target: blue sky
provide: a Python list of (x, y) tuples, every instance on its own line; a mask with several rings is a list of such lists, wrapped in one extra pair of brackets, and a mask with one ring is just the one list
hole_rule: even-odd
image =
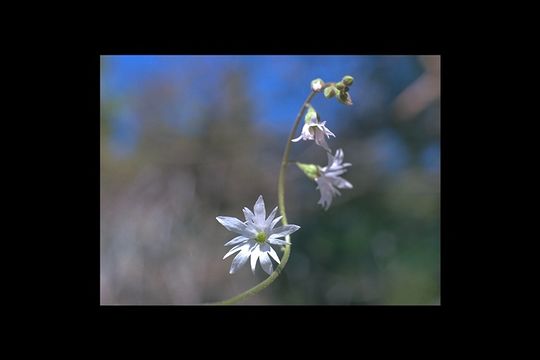
[[(102, 77), (102, 96), (118, 96), (129, 97), (134, 95), (142, 84), (149, 79), (162, 77), (181, 86), (181, 80), (193, 70), (203, 72), (199, 89), (192, 88), (194, 97), (201, 98), (208, 95), (209, 89), (219, 89), (218, 80), (222, 78), (222, 73), (226, 70), (238, 69), (244, 73), (250, 85), (249, 93), (255, 101), (256, 121), (275, 124), (275, 130), (280, 131), (284, 123), (289, 124), (309, 90), (310, 81), (318, 77), (328, 81), (336, 81), (346, 74), (353, 75), (356, 85), (351, 88), (351, 93), (355, 99), (354, 111), (361, 112), (368, 110), (371, 104), (388, 101), (418, 76), (418, 71), (410, 57), (400, 56), (381, 57), (377, 56), (105, 56), (109, 70)], [(395, 86), (395, 90), (381, 95), (386, 99), (382, 99), (376, 88), (369, 92), (365, 88), (357, 85), (367, 83), (375, 67), (385, 63), (391, 66), (386, 66), (387, 75)], [(336, 101), (321, 101), (317, 104), (320, 112), (328, 111), (332, 112), (341, 107)]]
[[(359, 116), (374, 109), (388, 106), (395, 96), (419, 76), (421, 72), (415, 57), (403, 56), (138, 56), (103, 56), (105, 66), (101, 79), (101, 98), (120, 99), (121, 105), (112, 124), (112, 139), (126, 153), (136, 146), (139, 127), (132, 101), (148, 82), (154, 79), (165, 79), (174, 86), (183, 87), (189, 78), (188, 101), (182, 104), (192, 104), (191, 108), (184, 107), (180, 110), (184, 117), (189, 117), (200, 108), (202, 101), (208, 96), (219, 97), (220, 84), (226, 71), (239, 70), (244, 74), (249, 87), (248, 92), (252, 100), (255, 122), (271, 131), (287, 133), (291, 123), (308, 93), (311, 80), (319, 77), (328, 81), (338, 81), (344, 74), (352, 75), (356, 80), (350, 91), (356, 105), (348, 110), (356, 112)], [(392, 164), (403, 163), (399, 159), (403, 155), (391, 157), (390, 153), (403, 153), (399, 140), (394, 139), (389, 132), (381, 135), (389, 145), (386, 156)], [(325, 101), (322, 97), (313, 102), (320, 114), (339, 114), (343, 107), (336, 101)], [(438, 168), (439, 146), (437, 142), (428, 147), (422, 157), (422, 161), (427, 168)], [(382, 89), (372, 82), (373, 75), (387, 77), (390, 87)], [(339, 133), (339, 122), (335, 122), (332, 129)], [(187, 132), (188, 127), (179, 127)]]

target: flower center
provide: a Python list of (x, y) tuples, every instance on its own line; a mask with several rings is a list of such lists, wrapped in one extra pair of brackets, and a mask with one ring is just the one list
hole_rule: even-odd
[(258, 232), (255, 238), (256, 241), (261, 244), (265, 242), (266, 240), (266, 233), (264, 232)]

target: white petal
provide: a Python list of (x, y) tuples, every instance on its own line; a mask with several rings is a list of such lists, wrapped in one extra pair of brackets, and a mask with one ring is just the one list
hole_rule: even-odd
[(339, 166), (332, 166), (332, 167), (326, 170), (327, 171), (322, 171), (322, 172), (325, 176), (330, 178), (339, 176), (347, 172), (348, 170)]
[(328, 195), (323, 195), (321, 192), (321, 197), (317, 204), (320, 204), (326, 211), (329, 208), (332, 202), (332, 198), (327, 196)]
[(262, 250), (269, 254), (279, 265), (280, 261), (280, 260), (277, 254), (273, 248), (269, 245), (267, 244), (263, 244), (269, 247), (267, 248), (262, 248)]
[(344, 154), (342, 149), (338, 149), (337, 151), (336, 149), (336, 153), (335, 158), (338, 164), (342, 163)]
[(262, 195), (260, 195), (256, 202), (254, 206), (255, 223), (261, 226), (264, 226), (264, 224), (266, 217), (265, 204)]
[(230, 246), (235, 245), (240, 243), (245, 242), (249, 240), (250, 239), (244, 236), (238, 236), (223, 245), (226, 246)]
[(297, 142), (303, 139), (303, 134), (300, 135), (300, 136), (296, 138), (291, 140), (293, 142)]
[(335, 137), (336, 137), (334, 133), (327, 128), (325, 126), (324, 131), (325, 135), (328, 137), (332, 136)]
[(254, 216), (253, 212), (248, 208), (244, 206), (243, 211), (246, 221), (251, 222), (253, 222)]
[(264, 271), (270, 275), (273, 271), (273, 266), (268, 254), (263, 252), (264, 253), (261, 253), (259, 257), (261, 265)]
[(346, 188), (349, 189), (353, 188), (353, 185), (346, 180), (340, 177), (335, 177), (334, 185), (342, 189)]
[(270, 230), (274, 228), (274, 227), (283, 217), (284, 216), (279, 216), (273, 220), (270, 226)]
[(250, 253), (249, 248), (248, 250), (242, 249), (244, 250), (240, 251), (233, 260), (230, 270), (230, 274), (234, 273), (241, 267), (245, 264), (249, 257)]
[(317, 124), (312, 124), (310, 125), (306, 125), (303, 130), (302, 133), (304, 137), (304, 140), (312, 140), (314, 139), (314, 135), (317, 127)]
[(268, 217), (265, 222), (265, 228), (269, 228), (270, 226), (270, 225), (274, 219), (278, 209), (278, 207), (275, 207), (272, 211)]
[(249, 249), (249, 245), (244, 243), (240, 243), (242, 244), (239, 244), (230, 249), (223, 258), (224, 259), (233, 254), (236, 252), (241, 251), (245, 247)]
[(255, 270), (257, 262), (261, 253), (260, 249), (260, 245), (256, 245), (253, 249), (251, 253), (251, 268), (253, 273), (255, 273)]
[(332, 198), (335, 195), (341, 195), (341, 193), (334, 187), (334, 183), (336, 179), (336, 177), (335, 177), (322, 176), (317, 179), (318, 181), (316, 182), (320, 185), (317, 188), (321, 190), (321, 193), (324, 192), (328, 193)]
[(328, 182), (327, 178), (320, 176), (322, 177), (320, 177), (316, 179), (317, 185), (318, 183), (317, 189), (319, 189), (321, 194), (320, 200), (318, 202), (321, 206), (327, 210), (331, 204), (333, 195), (332, 189), (332, 185)]
[(343, 163), (344, 153), (342, 149), (338, 149), (334, 158), (333, 157), (333, 162), (332, 167), (335, 168), (339, 168), (339, 169), (350, 166), (352, 165), (349, 163)]
[(243, 222), (236, 218), (232, 217), (223, 216), (219, 216), (215, 219), (222, 224), (227, 230), (241, 234), (245, 234), (246, 226)]
[(299, 229), (300, 229), (300, 226), (291, 224), (287, 225), (286, 225), (278, 227), (272, 230), (272, 232), (271, 236), (272, 236), (276, 238), (282, 237), (293, 233)]
[(269, 244), (278, 245), (290, 245), (290, 243), (284, 240), (278, 238), (272, 235), (267, 239), (267, 241)]

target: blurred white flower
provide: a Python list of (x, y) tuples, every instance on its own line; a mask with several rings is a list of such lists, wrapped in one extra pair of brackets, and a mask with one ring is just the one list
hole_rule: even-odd
[(312, 111), (310, 115), (306, 120), (304, 125), (300, 136), (292, 140), (293, 142), (297, 142), (301, 140), (315, 140), (316, 144), (322, 147), (329, 152), (331, 151), (326, 141), (325, 136), (328, 138), (331, 136), (336, 137), (325, 125), (326, 121), (320, 123), (316, 112)]
[(334, 157), (328, 152), (328, 165), (319, 169), (319, 176), (315, 180), (318, 184), (317, 189), (319, 189), (321, 193), (321, 197), (318, 203), (327, 210), (331, 204), (334, 195), (342, 195), (336, 188), (343, 189), (350, 189), (354, 186), (340, 176), (348, 170), (345, 168), (352, 165), (349, 163), (343, 163), (344, 154), (342, 149), (338, 149)]
[(240, 235), (226, 243), (225, 246), (235, 245), (224, 257), (224, 259), (233, 254), (238, 252), (232, 263), (230, 270), (230, 274), (234, 273), (247, 262), (247, 258), (251, 257), (251, 268), (254, 274), (257, 261), (259, 260), (264, 271), (270, 275), (273, 271), (273, 265), (270, 256), (277, 262), (281, 262), (276, 252), (270, 245), (283, 245), (290, 244), (281, 238), (298, 230), (300, 226), (290, 224), (273, 228), (281, 220), (282, 216), (275, 217), (278, 207), (274, 208), (267, 219), (264, 201), (262, 195), (256, 201), (253, 212), (245, 207), (243, 210), (246, 221), (242, 221), (233, 217), (220, 216), (216, 217), (217, 221), (221, 223), (225, 228)]

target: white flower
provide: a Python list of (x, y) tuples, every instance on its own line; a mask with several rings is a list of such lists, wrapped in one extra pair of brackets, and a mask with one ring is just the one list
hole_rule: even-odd
[(329, 152), (331, 151), (326, 141), (325, 136), (328, 138), (331, 136), (336, 137), (325, 125), (326, 121), (321, 122), (320, 124), (316, 113), (313, 111), (310, 120), (305, 122), (305, 125), (303, 126), (301, 135), (297, 138), (291, 140), (294, 142), (297, 142), (301, 140), (315, 140), (316, 144), (322, 147)]
[(277, 253), (270, 245), (283, 245), (290, 244), (281, 238), (298, 230), (301, 226), (293, 225), (286, 225), (275, 228), (273, 227), (281, 220), (282, 216), (275, 217), (278, 207), (274, 208), (267, 219), (264, 201), (262, 195), (256, 201), (253, 212), (245, 207), (243, 210), (246, 221), (242, 221), (233, 217), (220, 216), (216, 217), (217, 221), (221, 223), (225, 228), (240, 235), (226, 243), (225, 246), (235, 245), (224, 257), (224, 259), (233, 254), (238, 252), (232, 263), (230, 270), (230, 274), (234, 273), (247, 262), (247, 260), (251, 255), (251, 268), (254, 274), (258, 258), (260, 260), (261, 266), (266, 273), (271, 274), (273, 271), (273, 265), (269, 255), (278, 263), (280, 263)]
[(352, 165), (349, 163), (343, 163), (343, 158), (344, 154), (342, 149), (337, 149), (335, 157), (328, 153), (328, 165), (319, 169), (320, 176), (315, 179), (318, 185), (317, 188), (321, 193), (321, 197), (318, 203), (322, 205), (327, 210), (331, 204), (334, 195), (341, 195), (339, 191), (335, 188), (346, 189), (350, 189), (354, 186), (340, 176), (348, 170), (345, 168)]

